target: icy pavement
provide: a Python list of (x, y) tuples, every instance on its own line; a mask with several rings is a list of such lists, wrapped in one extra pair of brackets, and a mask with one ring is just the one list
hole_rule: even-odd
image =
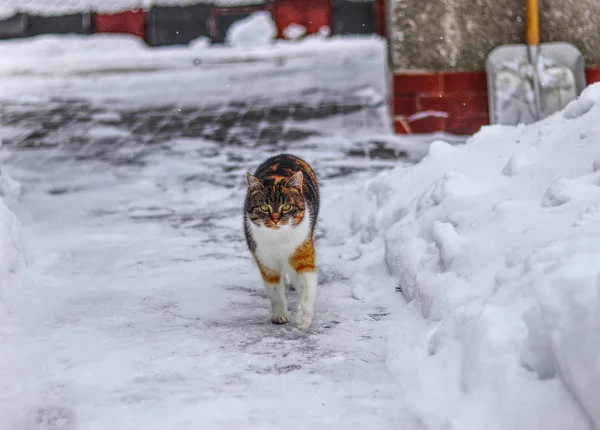
[[(344, 210), (331, 202), (353, 184), (397, 163), (403, 152), (388, 141), (384, 103), (360, 99), (373, 88), (324, 89), (328, 85), (298, 85), (319, 80), (291, 62), (273, 74), (256, 74), (248, 81), (249, 67), (227, 68), (228, 78), (265, 87), (272, 81), (289, 88), (287, 102), (229, 91), (178, 104), (171, 102), (188, 89), (190, 72), (88, 75), (75, 78), (12, 78), (16, 87), (44, 88), (44, 97), (18, 99), (16, 90), (2, 100), (3, 169), (23, 185), (21, 198), (7, 200), (25, 228), (31, 269), (21, 287), (3, 292), (14, 318), (0, 333), (0, 430), (143, 429), (416, 429), (419, 423), (403, 406), (401, 387), (385, 367), (389, 315), (404, 308), (384, 265), (383, 250), (348, 244), (336, 226), (348, 223)], [(321, 180), (323, 209), (317, 236), (320, 285), (315, 321), (308, 335), (290, 326), (276, 326), (268, 322), (269, 302), (242, 238), (241, 211), (245, 190), (244, 175), (269, 155), (288, 150), (312, 163)], [(126, 93), (106, 94), (110, 83), (140, 80), (151, 87), (154, 96), (142, 101)], [(194, 70), (193, 80), (216, 76), (214, 67), (206, 72)], [(291, 311), (295, 311), (296, 293), (289, 292)]]

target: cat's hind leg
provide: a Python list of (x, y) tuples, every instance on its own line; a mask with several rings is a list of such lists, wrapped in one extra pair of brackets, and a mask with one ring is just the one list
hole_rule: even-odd
[(286, 275), (284, 278), (284, 283), (285, 287), (291, 289), (289, 290), (294, 291), (297, 290), (292, 277), (290, 274), (286, 274)]

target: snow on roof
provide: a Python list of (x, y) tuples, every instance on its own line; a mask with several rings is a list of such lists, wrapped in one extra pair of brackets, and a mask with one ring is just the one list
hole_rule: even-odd
[(153, 5), (188, 5), (202, 3), (213, 3), (218, 6), (223, 7), (230, 7), (258, 4), (264, 4), (266, 0), (2, 0), (0, 3), (0, 18), (8, 17), (17, 12), (25, 12), (46, 15), (56, 15), (94, 11), (109, 13), (113, 13), (138, 8), (149, 8)]
[(16, 12), (25, 12), (46, 15), (58, 15), (72, 13), (85, 12), (93, 10), (103, 12), (115, 12), (147, 6), (148, 0), (3, 0), (0, 4), (0, 16), (9, 16)]
[(214, 2), (217, 6), (226, 7), (230, 6), (231, 7), (242, 6), (253, 5), (257, 5), (266, 3), (266, 0), (215, 0)]

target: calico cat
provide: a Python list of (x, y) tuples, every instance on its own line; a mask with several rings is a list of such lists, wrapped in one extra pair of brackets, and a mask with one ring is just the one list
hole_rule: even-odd
[(258, 266), (271, 302), (271, 321), (276, 324), (284, 324), (289, 322), (284, 285), (285, 274), (290, 274), (293, 285), (299, 289), (300, 296), (296, 320), (299, 329), (306, 330), (312, 322), (317, 286), (317, 271), (315, 262), (314, 231), (319, 209), (319, 191), (316, 177), (309, 164), (294, 155), (281, 154), (270, 158), (260, 165), (254, 174), (247, 173), (248, 190), (245, 202), (244, 227), (247, 244)]

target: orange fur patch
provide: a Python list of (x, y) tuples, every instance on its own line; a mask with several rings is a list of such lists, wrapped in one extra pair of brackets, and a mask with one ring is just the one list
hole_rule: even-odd
[(316, 270), (315, 261), (315, 251), (313, 242), (312, 237), (310, 237), (299, 246), (289, 260), (291, 267), (298, 273), (310, 272)]
[(255, 260), (259, 268), (261, 275), (263, 279), (266, 283), (276, 284), (280, 282), (280, 274), (264, 266), (254, 254), (253, 255)]
[(311, 178), (315, 183), (317, 182), (316, 177), (311, 167), (305, 162), (301, 160), (297, 160), (296, 163), (304, 168), (308, 173), (311, 177)]
[(292, 224), (293, 226), (297, 226), (302, 220), (304, 216), (304, 210), (297, 212), (297, 214), (292, 217)]

